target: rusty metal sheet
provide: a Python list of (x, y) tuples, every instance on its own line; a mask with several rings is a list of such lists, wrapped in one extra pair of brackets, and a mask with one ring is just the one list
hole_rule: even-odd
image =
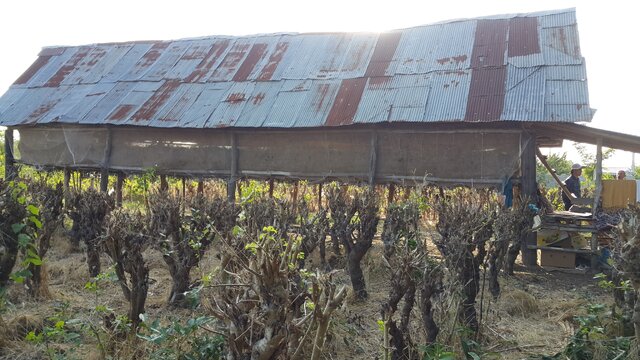
[(255, 86), (255, 83), (251, 82), (243, 82), (239, 83), (233, 83), (216, 107), (204, 126), (209, 128), (228, 127), (237, 122), (245, 106), (249, 102)]
[(424, 121), (462, 121), (465, 117), (472, 76), (470, 70), (458, 70), (456, 71), (441, 71), (430, 74), (430, 85), (431, 89), (425, 111)]
[(508, 51), (508, 56), (510, 57), (530, 55), (540, 53), (539, 35), (537, 18), (533, 17), (516, 17), (509, 20)]
[(468, 97), (465, 121), (492, 121), (499, 120), (503, 110), (505, 92), (506, 70), (506, 65), (499, 67), (485, 67), (473, 69)]
[(183, 127), (196, 128), (204, 128), (207, 122), (223, 98), (228, 92), (230, 87), (230, 83), (208, 83), (203, 85), (205, 88), (190, 107), (186, 108), (182, 116), (180, 123)]
[(541, 28), (560, 27), (569, 26), (577, 23), (576, 16), (575, 8), (570, 9), (560, 10), (549, 12), (537, 13), (537, 14)]
[(58, 121), (65, 123), (82, 123), (85, 115), (93, 109), (102, 99), (105, 96), (116, 86), (116, 83), (100, 83), (93, 85), (87, 85), (88, 89), (84, 97), (67, 110), (64, 114), (61, 114)]
[(583, 61), (581, 55), (577, 29), (575, 25), (563, 27), (545, 28), (541, 30), (541, 41), (543, 45), (543, 52), (545, 60), (545, 64), (550, 65), (566, 65), (581, 64)]
[[(183, 55), (184, 55), (192, 41), (177, 41), (173, 42), (163, 51), (158, 59), (149, 67), (148, 71), (144, 74), (140, 80), (147, 81), (159, 81), (165, 79), (165, 75), (175, 66)], [(169, 79), (170, 81), (176, 79)]]
[(222, 61), (208, 79), (208, 82), (231, 81), (233, 77), (247, 56), (256, 38), (237, 38), (230, 47), (226, 53)]
[(520, 68), (513, 66), (509, 66), (507, 70), (506, 91), (504, 102), (504, 108), (500, 119), (510, 121), (514, 120), (521, 121), (544, 121), (545, 95), (545, 72), (542, 67), (532, 68)]
[(107, 82), (113, 82), (123, 80), (132, 81), (140, 78), (149, 65), (147, 63), (151, 60), (142, 58), (149, 53), (155, 45), (155, 50), (152, 51), (159, 56), (158, 49), (160, 45), (145, 43), (136, 43), (112, 66), (103, 77), (102, 81)]
[[(165, 41), (153, 43), (150, 47), (149, 44), (142, 45), (148, 49), (139, 57), (133, 57), (139, 54), (137, 51), (128, 55), (125, 59), (128, 60), (135, 60), (135, 62), (123, 76), (118, 80), (127, 81), (136, 81), (141, 79), (164, 53), (167, 48), (171, 45), (171, 42)], [(134, 50), (143, 50), (139, 47), (135, 46)]]
[(252, 92), (249, 97), (240, 115), (232, 125), (236, 127), (260, 127), (267, 118), (272, 115), (270, 113), (280, 91), (280, 87), (283, 82), (270, 83), (264, 82), (256, 82)]
[(494, 20), (478, 20), (475, 35), (471, 64), (471, 68), (496, 67), (505, 65), (507, 37), (507, 34), (509, 21), (505, 19), (496, 19)]
[(68, 48), (60, 55), (54, 56), (35, 73), (24, 85), (31, 88), (42, 87), (63, 65), (65, 63), (76, 53), (77, 49), (75, 48)]
[(348, 125), (352, 124), (358, 108), (367, 82), (367, 78), (358, 78), (354, 79), (348, 79), (342, 80), (341, 84), (335, 99), (327, 117), (325, 124), (327, 126), (335, 126)]
[[(63, 122), (91, 124), (111, 124), (158, 127), (297, 127), (336, 126), (375, 122), (491, 121), (504, 120), (539, 121), (567, 121), (573, 116), (582, 121), (592, 113), (589, 107), (584, 61), (581, 57), (574, 9), (551, 12), (511, 15), (452, 21), (383, 33), (329, 33), (260, 35), (244, 37), (215, 37), (153, 42), (137, 42), (43, 49), (36, 61), (15, 83), (0, 101), (0, 124)], [(41, 91), (42, 87), (58, 90)]]

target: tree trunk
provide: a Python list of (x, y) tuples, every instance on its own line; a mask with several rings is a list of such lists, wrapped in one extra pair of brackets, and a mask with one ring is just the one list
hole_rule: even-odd
[(140, 322), (140, 314), (143, 314), (148, 291), (149, 269), (142, 263), (136, 265), (136, 273), (131, 275), (131, 288), (130, 305), (129, 318), (132, 322), (134, 330)]
[(427, 279), (425, 275), (420, 295), (421, 299), (421, 313), (425, 333), (426, 343), (431, 344), (435, 342), (439, 332), (439, 328), (434, 320), (433, 311), (433, 305), (431, 299), (436, 292), (436, 286), (431, 279)]
[(7, 237), (5, 240), (7, 242), (5, 245), (5, 252), (0, 257), (0, 287), (6, 286), (8, 282), (17, 258), (18, 248), (17, 243)]
[(461, 306), (460, 319), (463, 324), (471, 329), (475, 332), (478, 330), (479, 326), (475, 306), (476, 298), (478, 291), (478, 286), (474, 275), (473, 260), (471, 259), (465, 259), (465, 268), (462, 273), (461, 280), (464, 285), (464, 297)]
[(348, 267), (353, 288), (356, 299), (362, 300), (367, 298), (368, 294), (366, 290), (365, 282), (363, 272), (360, 265), (360, 261), (365, 253), (359, 254), (355, 247), (348, 255)]
[(96, 244), (92, 242), (87, 242), (87, 262), (89, 269), (89, 273), (91, 277), (96, 277), (100, 274), (101, 270), (100, 258), (100, 254)]
[(170, 295), (168, 300), (170, 305), (179, 307), (183, 307), (185, 304), (185, 293), (189, 291), (190, 285), (190, 269), (186, 268), (187, 267), (177, 266), (174, 271), (171, 271), (172, 281), (172, 287)]

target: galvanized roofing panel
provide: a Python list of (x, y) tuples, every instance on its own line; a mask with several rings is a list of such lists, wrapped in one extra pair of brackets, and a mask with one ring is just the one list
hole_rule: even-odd
[(576, 24), (576, 15), (574, 9), (570, 9), (565, 11), (560, 11), (556, 13), (552, 13), (544, 15), (538, 17), (540, 26), (544, 28), (569, 26), (569, 25)]
[(540, 121), (544, 120), (545, 96), (545, 73), (541, 67), (533, 68), (521, 68), (509, 66), (507, 70), (507, 80), (504, 109), (501, 116), (501, 120), (534, 121)]
[(429, 98), (426, 105), (425, 118), (428, 121), (460, 121), (464, 119), (467, 105), (471, 82), (471, 70), (465, 71), (448, 71), (433, 73), (431, 77), (431, 85), (432, 89), (429, 94)]
[(102, 44), (76, 47), (45, 48), (34, 63), (0, 99), (0, 125), (58, 122), (89, 124), (109, 124), (160, 127), (297, 127), (340, 126), (354, 123), (517, 120), (522, 121), (584, 121), (590, 118), (585, 66), (580, 50), (574, 9), (538, 13), (509, 15), (452, 21), (383, 33), (331, 33), (262, 35), (242, 37), (217, 37), (141, 43)]

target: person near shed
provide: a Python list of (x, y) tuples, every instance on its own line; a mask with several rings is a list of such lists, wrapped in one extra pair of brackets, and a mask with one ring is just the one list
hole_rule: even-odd
[(619, 170), (617, 174), (617, 180), (625, 180), (626, 176), (626, 172), (623, 170)]
[[(572, 195), (576, 197), (573, 198), (580, 198), (581, 196), (580, 181), (579, 177), (582, 173), (583, 166), (576, 163), (572, 165), (571, 174), (564, 182), (567, 188)], [(572, 205), (572, 201), (563, 190), (562, 194), (562, 198), (564, 205), (565, 210), (568, 211)]]

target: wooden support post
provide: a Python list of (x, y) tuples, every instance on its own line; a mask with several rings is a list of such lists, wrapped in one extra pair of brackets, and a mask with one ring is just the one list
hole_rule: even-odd
[(186, 178), (184, 177), (182, 177), (182, 197), (183, 201), (186, 200)]
[(123, 187), (125, 176), (123, 173), (118, 173), (117, 176), (115, 192), (116, 194), (116, 206), (118, 207), (122, 207), (123, 199), (122, 189)]
[(409, 199), (411, 191), (411, 187), (407, 186), (405, 186), (404, 189), (403, 200), (406, 201)]
[(112, 149), (112, 132), (111, 128), (107, 128), (107, 135), (105, 148), (103, 161), (100, 178), (100, 192), (107, 192), (108, 188), (109, 174), (110, 160)]
[(160, 175), (160, 191), (164, 191), (162, 192), (168, 191), (169, 188), (167, 179), (166, 175)]
[(317, 195), (318, 207), (318, 212), (321, 208), (322, 210), (322, 199), (323, 185), (324, 184), (320, 183), (318, 185)]
[(63, 172), (63, 189), (65, 197), (69, 195), (70, 191), (70, 185), (71, 175), (71, 171), (67, 168), (65, 168)]
[[(594, 194), (593, 204), (592, 211), (592, 216), (595, 218), (598, 208), (602, 191), (602, 162), (603, 158), (602, 149), (602, 144), (603, 140), (601, 137), (597, 137), (597, 142), (595, 176), (595, 182), (596, 186)], [(591, 261), (591, 269), (596, 270), (598, 263), (598, 257), (597, 253), (598, 247), (598, 241), (597, 232), (593, 232), (591, 237), (590, 246), (592, 254)]]
[(293, 215), (296, 216), (297, 210), (297, 204), (299, 187), (299, 183), (297, 180), (294, 182), (294, 186), (292, 192), (293, 211)]
[(5, 139), (4, 149), (5, 151), (5, 171), (4, 176), (5, 180), (9, 180), (13, 179), (17, 176), (17, 172), (15, 166), (14, 149), (14, 145), (13, 128), (8, 126), (4, 133)]
[(388, 189), (388, 196), (387, 200), (388, 204), (392, 204), (394, 202), (395, 192), (395, 185), (394, 183), (390, 183)]
[(228, 200), (231, 204), (235, 202), (236, 192), (236, 180), (238, 165), (237, 140), (236, 133), (230, 133), (231, 139), (231, 163), (230, 176), (227, 185), (227, 192)]
[(202, 179), (201, 178), (198, 182), (197, 189), (197, 194), (199, 195), (203, 195), (204, 189), (204, 183)]
[(269, 179), (269, 187), (268, 192), (269, 198), (273, 198), (274, 186), (274, 181), (273, 179)]
[[(521, 160), (521, 166), (520, 170), (521, 178), (521, 192), (523, 196), (528, 198), (535, 203), (535, 199), (537, 195), (536, 182), (536, 139), (535, 134), (523, 131), (520, 138)], [(537, 241), (537, 236), (535, 232), (529, 232), (526, 237), (521, 246), (522, 260), (525, 266), (537, 266), (537, 251), (529, 249), (529, 245), (536, 245)]]
[(372, 190), (375, 183), (375, 178), (377, 166), (377, 157), (378, 139), (378, 135), (376, 131), (372, 131), (371, 136), (370, 158), (369, 177), (369, 185)]

